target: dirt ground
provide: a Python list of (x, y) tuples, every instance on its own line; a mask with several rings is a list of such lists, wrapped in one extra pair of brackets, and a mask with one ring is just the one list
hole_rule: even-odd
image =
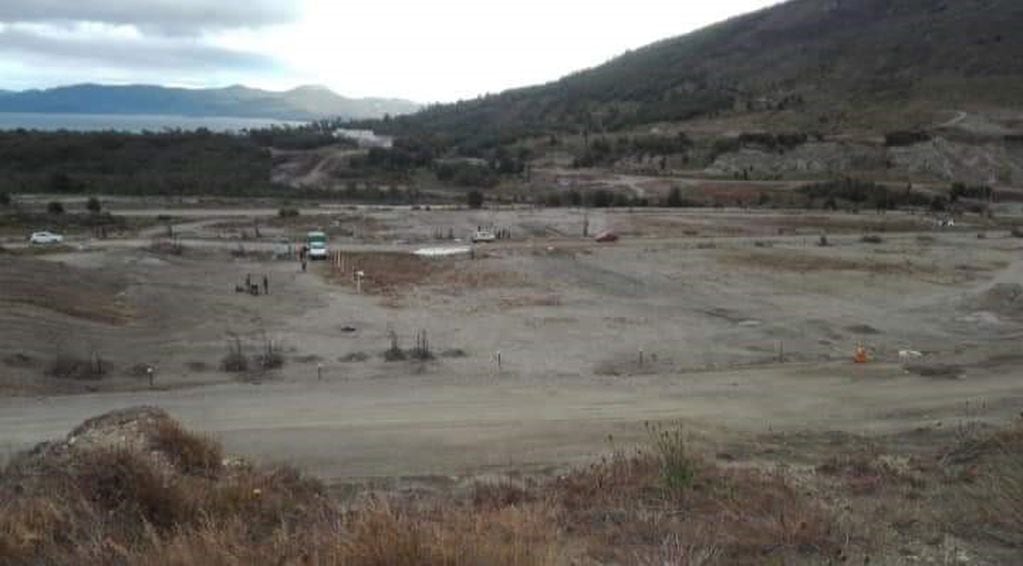
[[(169, 247), (162, 225), (120, 240), (92, 240), (71, 233), (67, 246), (43, 254), (7, 240), (0, 265), (0, 455), (58, 436), (90, 415), (137, 404), (160, 405), (191, 427), (215, 434), (229, 451), (265, 461), (293, 463), (332, 481), (393, 477), (444, 478), (521, 470), (544, 471), (588, 461), (615, 443), (641, 438), (645, 421), (679, 420), (717, 450), (738, 450), (765, 436), (837, 433), (894, 437), (916, 431), (939, 433), (963, 421), (1000, 424), (1018, 416), (1023, 405), (1019, 341), (1023, 333), (1023, 241), (1008, 235), (1009, 220), (963, 219), (954, 230), (937, 231), (924, 215), (721, 210), (488, 210), (303, 208), (298, 219), (276, 219), (274, 210), (171, 209), (175, 247)], [(295, 259), (272, 260), (273, 242), (315, 228), (328, 230), (332, 248), (346, 252), (346, 271), (318, 262), (304, 273)], [(408, 255), (419, 248), (463, 242), (478, 225), (509, 231), (510, 239), (476, 247), (470, 255), (425, 260)], [(221, 365), (236, 339), (250, 367), (245, 372), (223, 372)], [(598, 244), (582, 236), (607, 230), (623, 235), (616, 244)], [(270, 295), (236, 292), (247, 278), (261, 286), (266, 275)], [(73, 377), (54, 375), (58, 360), (85, 364)], [(860, 344), (870, 351), (871, 363), (857, 366), (851, 359)], [(431, 360), (416, 360), (416, 339), (425, 336)], [(269, 348), (283, 365), (260, 370)], [(366, 271), (362, 294), (355, 291), (354, 270)], [(151, 215), (153, 211), (135, 206), (122, 214)], [(387, 356), (394, 339), (401, 356)], [(150, 388), (146, 366), (156, 369)], [(825, 232), (830, 246), (817, 245)]]

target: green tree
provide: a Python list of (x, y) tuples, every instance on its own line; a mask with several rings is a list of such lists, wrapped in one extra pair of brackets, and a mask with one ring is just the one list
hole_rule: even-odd
[(98, 198), (94, 197), (90, 197), (87, 202), (86, 207), (88, 211), (94, 214), (99, 214), (102, 210), (102, 205)]
[(483, 207), (484, 198), (482, 192), (478, 190), (473, 190), (468, 193), (467, 198), (467, 203), (470, 208), (475, 209), (479, 209)]
[(680, 188), (678, 187), (673, 187), (670, 192), (666, 200), (666, 205), (669, 207), (683, 207), (683, 201)]
[(613, 203), (613, 196), (611, 192), (603, 189), (598, 189), (592, 193), (591, 200), (591, 205), (596, 208), (605, 208), (610, 207)]
[(58, 172), (51, 175), (50, 182), (50, 189), (52, 192), (61, 193), (73, 192), (75, 188), (75, 183), (71, 177), (67, 174), (62, 172)]
[(47, 211), (49, 214), (58, 215), (64, 213), (64, 208), (63, 204), (59, 201), (51, 201), (47, 206)]

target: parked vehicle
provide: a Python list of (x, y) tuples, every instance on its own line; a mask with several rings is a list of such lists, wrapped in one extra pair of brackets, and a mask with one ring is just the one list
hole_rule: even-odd
[(285, 238), (280, 238), (275, 241), (273, 247), (273, 252), (275, 259), (286, 259), (292, 257), (294, 255), (292, 242)]
[(327, 235), (321, 231), (312, 231), (307, 234), (306, 244), (308, 247), (308, 256), (310, 260), (326, 260), (329, 254), (327, 244)]
[(46, 231), (42, 231), (40, 232), (36, 232), (31, 235), (29, 239), (30, 243), (35, 244), (58, 244), (63, 242), (63, 237), (62, 235)]
[(471, 239), (473, 243), (483, 243), (492, 242), (496, 241), (496, 236), (492, 231), (483, 229), (478, 229), (473, 235)]
[(619, 237), (616, 233), (610, 231), (606, 231), (599, 234), (595, 237), (595, 241), (602, 243), (607, 243), (614, 242), (618, 241)]

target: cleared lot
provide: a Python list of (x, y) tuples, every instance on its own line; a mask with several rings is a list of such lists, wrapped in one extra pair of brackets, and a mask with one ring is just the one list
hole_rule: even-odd
[[(621, 441), (641, 437), (645, 420), (683, 420), (710, 441), (729, 445), (777, 431), (838, 431), (894, 434), (916, 429), (939, 430), (965, 418), (999, 422), (1017, 415), (1023, 398), (1018, 347), (1023, 315), (1021, 243), (996, 226), (960, 224), (958, 231), (933, 231), (933, 220), (917, 215), (750, 213), (742, 211), (336, 210), (292, 219), (180, 212), (175, 225), (182, 249), (154, 245), (153, 235), (28, 256), (18, 250), (0, 258), (0, 352), (5, 398), (0, 401), (4, 449), (11, 451), (60, 434), (87, 416), (118, 407), (150, 402), (223, 439), (229, 451), (301, 465), (328, 478), (470, 474), (493, 470), (546, 469), (585, 460), (608, 448), (608, 434)], [(333, 245), (346, 250), (344, 274), (321, 262), (304, 274), (296, 261), (274, 261), (262, 250), (278, 237), (295, 238), (312, 227), (331, 231)], [(479, 225), (506, 229), (512, 238), (476, 250), (472, 257), (421, 259), (407, 253), (467, 235)], [(231, 346), (240, 345), (250, 369), (233, 374), (220, 368)], [(598, 245), (581, 234), (610, 229), (623, 235), (618, 244)], [(269, 296), (235, 292), (248, 276), (259, 284), (268, 276)], [(54, 362), (70, 358), (86, 365), (78, 374), (54, 376)], [(264, 371), (258, 367), (269, 346), (284, 365)], [(860, 344), (871, 351), (872, 364), (853, 365), (852, 356)], [(425, 336), (431, 360), (416, 360), (417, 337)], [(354, 270), (366, 271), (362, 294), (355, 292)], [(406, 359), (388, 361), (393, 338)], [(156, 367), (153, 391), (142, 367)], [(880, 243), (860, 240), (864, 232), (880, 235)], [(818, 246), (822, 230), (831, 245)]]

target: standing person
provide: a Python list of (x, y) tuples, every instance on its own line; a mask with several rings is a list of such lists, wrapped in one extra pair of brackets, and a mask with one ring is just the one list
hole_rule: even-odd
[(247, 290), (251, 290), (251, 274), (246, 274), (246, 278), (245, 282)]
[(307, 261), (304, 256), (301, 261), (301, 268), (302, 272), (306, 272), (307, 266)]
[(268, 276), (264, 274), (263, 279), (264, 296), (269, 294), (268, 280)]

